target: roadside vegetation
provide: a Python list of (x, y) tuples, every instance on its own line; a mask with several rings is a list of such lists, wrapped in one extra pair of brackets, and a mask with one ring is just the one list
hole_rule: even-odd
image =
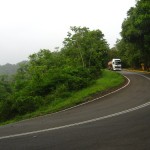
[(93, 95), (102, 93), (107, 90), (109, 90), (115, 87), (121, 86), (124, 82), (125, 81), (124, 77), (120, 74), (116, 72), (114, 72), (107, 70), (102, 70), (101, 75), (98, 79), (96, 79), (94, 83), (89, 86), (78, 91), (71, 92), (69, 96), (67, 97), (58, 98), (46, 105), (42, 105), (35, 111), (31, 112), (27, 112), (27, 113), (23, 115), (17, 114), (15, 117), (8, 120), (6, 120), (2, 122), (0, 122), (0, 125), (2, 125), (14, 122), (21, 120), (35, 117), (51, 113), (59, 111), (76, 105), (82, 103), (86, 101), (89, 101), (93, 99)]
[(20, 67), (15, 75), (13, 75), (11, 80), (6, 77), (8, 76), (1, 76), (0, 81), (0, 123), (10, 120), (19, 116), (23, 116), (29, 114), (38, 110), (43, 107), (48, 106), (52, 107), (56, 103), (60, 103), (65, 100), (72, 96), (72, 94), (92, 85), (96, 82), (96, 80), (102, 76), (102, 70), (107, 60), (107, 55), (109, 48), (104, 36), (100, 30), (95, 30), (91, 31), (85, 27), (71, 27), (71, 30), (68, 34), (63, 43), (64, 47), (59, 51), (52, 52), (49, 50), (44, 49), (36, 53), (29, 56), (29, 61), (20, 65)]

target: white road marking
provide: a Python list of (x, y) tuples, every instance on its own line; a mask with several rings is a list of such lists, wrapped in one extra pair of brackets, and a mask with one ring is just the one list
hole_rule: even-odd
[(89, 101), (76, 105), (69, 108), (67, 108), (63, 110), (50, 114), (51, 115), (62, 112), (67, 111), (74, 108), (87, 104), (95, 101), (102, 98), (117, 92), (123, 89), (129, 85), (130, 83), (130, 79), (125, 76), (124, 77), (128, 80), (127, 84), (126, 84), (122, 87), (116, 90), (106, 94), (102, 96)]
[[(0, 137), (0, 140), (5, 139), (18, 137), (23, 136), (34, 134), (46, 132), (60, 129), (76, 126), (85, 124), (98, 121), (103, 120), (109, 118), (110, 118), (124, 114), (135, 111), (136, 110), (141, 109), (150, 105), (150, 102), (147, 102), (147, 103), (140, 105), (136, 107), (132, 108), (119, 112), (105, 116), (97, 118), (95, 118), (93, 119), (80, 122), (66, 125), (62, 126), (60, 126), (52, 128), (45, 129), (36, 131), (29, 132), (18, 134), (11, 135), (5, 136)], [(116, 90), (105, 95), (98, 98), (91, 100), (93, 101), (86, 102), (82, 104), (76, 106), (63, 110), (64, 111), (80, 106), (94, 101), (104, 97), (108, 95), (112, 94), (124, 88), (129, 85), (130, 81), (127, 77), (126, 77), (128, 81), (128, 83), (124, 86)], [(145, 75), (140, 75), (148, 79), (149, 81), (149, 78), (144, 76)]]
[(145, 78), (149, 80), (150, 80), (150, 78), (146, 76), (141, 74), (135, 73), (136, 74)]
[(0, 140), (5, 139), (17, 137), (29, 135), (34, 134), (46, 132), (60, 129), (71, 127), (85, 124), (94, 122), (102, 120), (109, 118), (110, 118), (124, 114), (135, 111), (136, 110), (146, 107), (150, 105), (150, 102), (148, 102), (146, 103), (133, 108), (119, 112), (105, 116), (97, 118), (95, 118), (93, 119), (80, 122), (66, 125), (52, 128), (45, 129), (36, 131), (29, 132), (25, 133), (17, 134), (13, 135), (5, 136), (0, 137)]
[(41, 118), (46, 116), (50, 116), (55, 114), (63, 112), (76, 108), (80, 106), (87, 105), (85, 104), (91, 103), (97, 100), (107, 96), (115, 93), (123, 89), (129, 85), (130, 83), (130, 79), (123, 75), (127, 80), (127, 84), (126, 84), (122, 87), (118, 89), (104, 95), (97, 98), (93, 99), (89, 101), (87, 101), (77, 105), (64, 109), (57, 112), (56, 112), (42, 116), (32, 118), (20, 121), (18, 122), (23, 122), (29, 120), (36, 119), (34, 118), (39, 118), (40, 117)]

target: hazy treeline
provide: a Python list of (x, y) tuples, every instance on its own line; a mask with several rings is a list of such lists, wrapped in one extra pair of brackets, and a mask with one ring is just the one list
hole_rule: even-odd
[(21, 63), (23, 63), (25, 62), (20, 62), (20, 63), (14, 64), (10, 64), (8, 63), (4, 65), (0, 65), (0, 75), (12, 75), (16, 73)]

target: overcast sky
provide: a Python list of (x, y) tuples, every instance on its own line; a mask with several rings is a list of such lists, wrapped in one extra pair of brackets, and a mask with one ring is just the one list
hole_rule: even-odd
[(88, 27), (90, 30), (99, 29), (102, 31), (110, 47), (113, 47), (115, 43), (117, 38), (120, 38), (121, 25), (124, 19), (128, 10), (135, 5), (135, 0), (0, 0), (0, 66), (9, 63), (14, 64), (27, 59), (30, 54), (37, 53), (41, 49), (46, 49), (55, 50), (55, 47), (62, 47), (62, 43), (64, 39), (67, 35), (67, 32), (70, 31), (70, 26), (75, 26)]

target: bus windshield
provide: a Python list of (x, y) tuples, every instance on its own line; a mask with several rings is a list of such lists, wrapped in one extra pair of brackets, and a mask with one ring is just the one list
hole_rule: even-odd
[(116, 60), (115, 63), (115, 65), (120, 65), (121, 63), (121, 61), (120, 60)]

